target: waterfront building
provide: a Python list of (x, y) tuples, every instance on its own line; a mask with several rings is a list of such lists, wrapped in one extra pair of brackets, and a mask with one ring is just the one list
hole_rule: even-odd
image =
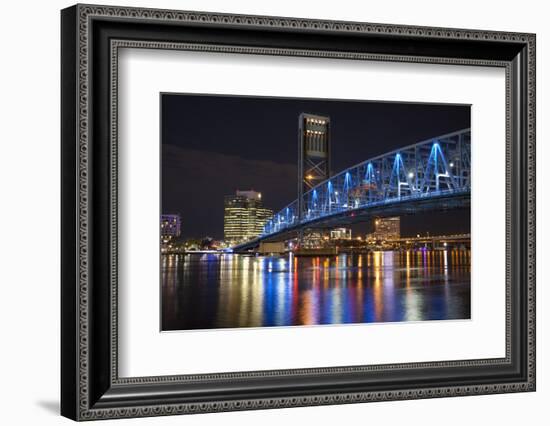
[(260, 235), (266, 222), (273, 216), (273, 211), (264, 207), (263, 206), (261, 193), (251, 190), (243, 191), (237, 190), (235, 194), (226, 196), (224, 200), (224, 239), (227, 244), (234, 245), (254, 238)]
[(163, 244), (167, 244), (173, 240), (181, 235), (181, 219), (179, 214), (162, 214), (160, 222), (160, 229), (161, 241)]
[(333, 240), (351, 240), (352, 238), (352, 232), (350, 228), (345, 228), (341, 227), (343, 228), (335, 228), (330, 231), (330, 239)]
[(328, 236), (323, 235), (323, 231), (313, 230), (305, 230), (303, 235), (301, 239), (301, 243), (298, 245), (302, 248), (311, 249), (315, 249), (322, 248), (327, 244)]
[(367, 238), (371, 240), (386, 241), (400, 239), (400, 217), (388, 217), (386, 218), (376, 218), (374, 221), (374, 232), (368, 235)]

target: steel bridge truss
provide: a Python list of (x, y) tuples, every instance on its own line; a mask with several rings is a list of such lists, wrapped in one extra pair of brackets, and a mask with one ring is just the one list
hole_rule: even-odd
[(325, 217), (359, 209), (364, 209), (391, 203), (411, 201), (450, 195), (462, 195), (470, 192), (471, 179), (470, 154), (471, 138), (470, 129), (465, 129), (456, 132), (440, 136), (399, 149), (365, 161), (347, 169), (320, 183), (304, 194), (301, 203), (303, 211), (300, 216), (298, 209), (300, 203), (296, 200), (274, 215), (266, 224), (260, 238)]

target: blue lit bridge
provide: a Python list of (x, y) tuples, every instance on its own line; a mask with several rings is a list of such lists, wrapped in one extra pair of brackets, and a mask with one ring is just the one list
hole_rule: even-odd
[(441, 210), (465, 207), (470, 203), (471, 138), (470, 129), (464, 129), (453, 133), (439, 136), (369, 159), (342, 171), (317, 185), (277, 213), (267, 222), (261, 235), (257, 238), (234, 247), (235, 250), (246, 250), (258, 246), (260, 242), (281, 241), (291, 238), (306, 229), (317, 229), (344, 225), (366, 220), (370, 217), (377, 217), (412, 214), (430, 210)]

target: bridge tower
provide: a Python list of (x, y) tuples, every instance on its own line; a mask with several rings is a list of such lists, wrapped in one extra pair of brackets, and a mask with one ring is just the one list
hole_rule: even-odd
[(319, 183), (326, 180), (330, 177), (330, 117), (306, 113), (301, 113), (299, 117), (298, 130), (299, 128), (298, 147), (298, 214), (300, 221), (304, 215), (303, 195)]

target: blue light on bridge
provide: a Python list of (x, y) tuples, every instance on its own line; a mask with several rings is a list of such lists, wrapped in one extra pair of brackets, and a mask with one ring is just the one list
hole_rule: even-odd
[(374, 170), (372, 163), (368, 163), (367, 167), (366, 172), (365, 180), (369, 183), (370, 183), (376, 179), (375, 177)]
[(350, 172), (349, 171), (345, 173), (344, 186), (344, 203), (342, 207), (347, 208), (348, 204), (349, 192), (352, 186), (352, 181)]

